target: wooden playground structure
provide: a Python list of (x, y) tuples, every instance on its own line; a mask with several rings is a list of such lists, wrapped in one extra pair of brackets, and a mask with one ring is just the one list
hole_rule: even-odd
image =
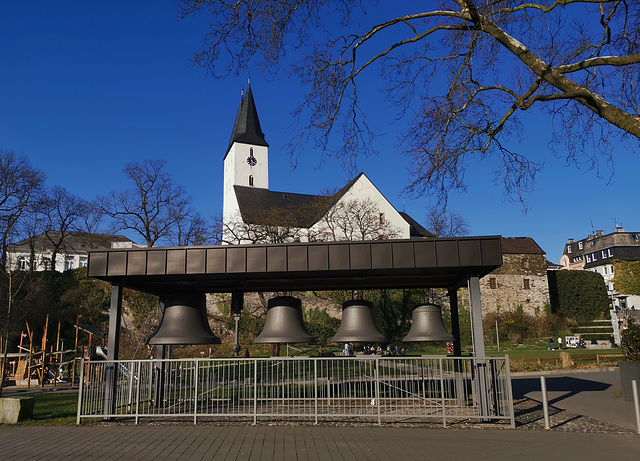
[[(28, 321), (25, 321), (26, 331), (21, 331), (18, 352), (6, 353), (7, 365), (5, 369), (5, 382), (13, 381), (17, 386), (30, 388), (35, 385), (43, 387), (47, 384), (55, 385), (63, 383), (77, 384), (79, 379), (79, 366), (83, 358), (88, 359), (95, 357), (97, 348), (105, 348), (105, 331), (91, 325), (84, 325), (78, 324), (83, 315), (78, 314), (74, 328), (75, 332), (74, 349), (64, 349), (64, 339), (60, 338), (61, 321), (58, 322), (55, 344), (48, 341), (49, 315), (47, 315), (40, 345), (34, 339), (34, 332), (30, 327)], [(85, 343), (79, 344), (79, 331), (88, 334), (88, 339)], [(101, 336), (100, 345), (93, 344), (95, 336)], [(4, 338), (0, 337), (0, 350), (4, 350)], [(4, 359), (0, 355), (0, 360)]]

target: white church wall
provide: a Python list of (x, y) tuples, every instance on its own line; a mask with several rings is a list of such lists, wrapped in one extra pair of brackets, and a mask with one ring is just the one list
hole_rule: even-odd
[[(378, 212), (378, 218), (384, 226), (394, 232), (393, 238), (410, 238), (410, 226), (369, 179), (366, 175), (361, 174), (355, 182), (335, 204), (333, 208), (343, 206), (349, 209), (349, 204), (355, 202), (363, 202), (367, 200), (373, 203)], [(319, 235), (327, 226), (326, 221), (322, 219), (312, 227), (311, 232)], [(337, 235), (338, 240), (346, 237), (343, 235)]]
[(384, 213), (384, 220), (391, 226), (398, 229), (399, 234), (397, 238), (410, 238), (410, 226), (402, 217), (386, 198), (376, 187), (366, 175), (362, 174), (359, 178), (339, 201), (360, 200), (369, 199), (376, 205), (380, 213)]

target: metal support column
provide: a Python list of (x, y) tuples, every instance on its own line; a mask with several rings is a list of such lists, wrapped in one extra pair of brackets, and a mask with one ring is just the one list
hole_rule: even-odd
[[(451, 325), (452, 335), (454, 338), (453, 347), (454, 351), (453, 354), (456, 358), (462, 356), (461, 349), (459, 317), (457, 293), (457, 288), (449, 287), (448, 292), (451, 315)], [(462, 361), (454, 361), (454, 362), (456, 399), (458, 404), (462, 406), (466, 399), (465, 381), (463, 379), (462, 367), (463, 365)]]
[(461, 348), (460, 335), (459, 318), (457, 292), (457, 288), (450, 287), (448, 290), (449, 304), (450, 302), (452, 336), (454, 337), (453, 347), (454, 351), (454, 356), (458, 357), (461, 356)]
[[(163, 407), (164, 399), (165, 369), (167, 362), (163, 359), (169, 359), (171, 355), (171, 345), (156, 345), (156, 357), (158, 360), (155, 367), (154, 366), (155, 380), (154, 407), (159, 408)], [(163, 298), (161, 298), (159, 306), (159, 319), (158, 326), (162, 323), (165, 307)]]
[(232, 292), (231, 299), (231, 313), (234, 319), (235, 325), (235, 342), (233, 346), (234, 355), (238, 358), (241, 348), (239, 342), (239, 323), (241, 316), (243, 305), (244, 292), (240, 290), (236, 290)]
[(103, 409), (104, 414), (111, 414), (115, 413), (115, 402), (117, 378), (116, 362), (119, 358), (120, 322), (121, 324), (122, 302), (122, 297), (123, 289), (122, 284), (112, 284), (111, 298), (109, 312), (109, 330), (108, 335), (107, 358), (109, 362), (105, 369), (105, 389)]
[(488, 416), (489, 406), (489, 398), (487, 386), (487, 375), (486, 362), (484, 359), (486, 355), (485, 350), (481, 298), (479, 280), (478, 275), (470, 275), (468, 279), (472, 333), (473, 351), (473, 356), (481, 358), (475, 360), (476, 382), (476, 391), (478, 395), (478, 404), (481, 415)]

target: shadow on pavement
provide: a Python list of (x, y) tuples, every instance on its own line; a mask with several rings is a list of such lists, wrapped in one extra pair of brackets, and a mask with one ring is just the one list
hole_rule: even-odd
[[(606, 390), (612, 386), (610, 384), (584, 379), (572, 377), (552, 377), (546, 376), (547, 392), (562, 392), (562, 395), (549, 400), (549, 404), (552, 405), (570, 397), (585, 392), (601, 392)], [(541, 391), (541, 383), (539, 377), (531, 377), (533, 378), (512, 379), (513, 398), (522, 398), (526, 397), (528, 393)]]

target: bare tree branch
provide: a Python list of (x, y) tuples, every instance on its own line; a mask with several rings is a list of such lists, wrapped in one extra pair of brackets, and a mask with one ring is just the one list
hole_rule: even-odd
[(211, 21), (204, 48), (194, 59), (217, 77), (241, 71), (257, 59), (262, 70), (279, 72), (283, 57), (293, 50), (301, 59), (290, 67), (308, 92), (294, 114), (304, 127), (289, 144), (293, 164), (309, 143), (322, 150), (321, 161), (327, 156), (341, 159), (348, 168), (355, 170), (359, 156), (374, 154), (376, 134), (372, 131), (365, 115), (389, 110), (367, 107), (368, 90), (377, 74), (390, 103), (399, 110), (389, 118), (403, 123), (398, 146), (412, 166), (407, 192), (419, 195), (434, 194), (444, 202), (450, 189), (465, 189), (464, 175), (470, 165), (485, 160), (494, 166), (494, 180), (503, 183), (508, 196), (523, 201), (542, 165), (511, 144), (512, 137), (521, 137), (526, 130), (526, 111), (547, 115), (552, 125), (551, 145), (554, 154), (580, 166), (585, 159), (592, 169), (613, 162), (613, 139), (630, 139), (636, 147), (640, 138), (640, 97), (637, 83), (640, 79), (640, 3), (623, 0), (558, 0), (551, 2), (525, 2), (517, 0), (441, 0), (438, 4), (426, 3), (422, 10), (371, 23), (371, 15), (357, 14), (365, 8), (358, 0), (272, 0), (261, 2), (238, 0), (230, 3), (211, 0), (182, 0), (182, 17), (199, 12), (209, 13)]

